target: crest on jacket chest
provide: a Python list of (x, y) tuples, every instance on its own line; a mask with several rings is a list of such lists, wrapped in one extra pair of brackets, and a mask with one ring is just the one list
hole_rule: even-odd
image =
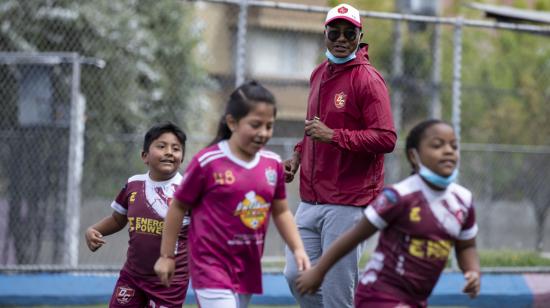
[(347, 95), (342, 91), (336, 94), (335, 93), (334, 102), (336, 108), (340, 109), (344, 107), (346, 102)]

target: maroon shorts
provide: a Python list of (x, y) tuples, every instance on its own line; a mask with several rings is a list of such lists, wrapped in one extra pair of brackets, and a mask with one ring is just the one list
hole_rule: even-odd
[(377, 308), (423, 308), (427, 307), (426, 301), (413, 303), (415, 302), (404, 301), (393, 296), (389, 294), (373, 290), (369, 288), (366, 288), (362, 285), (360, 285), (355, 295), (355, 308), (364, 308), (368, 307)]
[(134, 277), (123, 271), (121, 271), (108, 307), (147, 307), (162, 308), (182, 307), (184, 302), (188, 286), (188, 280), (179, 282), (173, 282), (170, 287), (166, 287), (158, 281), (154, 281), (146, 280)]

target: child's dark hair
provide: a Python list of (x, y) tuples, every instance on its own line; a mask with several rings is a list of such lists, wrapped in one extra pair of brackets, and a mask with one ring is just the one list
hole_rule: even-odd
[(144, 139), (143, 148), (143, 152), (146, 153), (148, 152), (150, 147), (154, 140), (158, 139), (162, 134), (167, 133), (173, 133), (185, 149), (185, 144), (187, 137), (183, 130), (172, 122), (166, 122), (155, 125), (149, 129), (145, 135)]
[(215, 144), (222, 140), (229, 139), (232, 133), (226, 122), (226, 115), (230, 115), (237, 121), (246, 116), (252, 109), (255, 104), (260, 103), (266, 103), (274, 106), (274, 115), (276, 115), (276, 103), (273, 94), (259, 83), (259, 82), (252, 80), (241, 85), (232, 92), (226, 106), (225, 111), (220, 120), (216, 136), (209, 145)]
[(437, 119), (429, 119), (419, 123), (411, 129), (406, 139), (405, 155), (410, 164), (412, 169), (414, 170), (414, 166), (412, 162), (409, 157), (409, 150), (414, 149), (418, 150), (419, 145), (425, 131), (430, 127), (437, 124), (445, 124), (451, 126), (451, 125), (444, 121)]

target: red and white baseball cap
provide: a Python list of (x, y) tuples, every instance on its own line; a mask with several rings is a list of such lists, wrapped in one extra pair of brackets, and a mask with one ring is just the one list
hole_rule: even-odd
[(362, 26), (359, 11), (353, 7), (347, 4), (341, 4), (328, 11), (327, 16), (325, 22), (325, 26), (331, 22), (337, 19), (342, 19), (346, 20), (350, 22), (357, 27), (362, 28)]

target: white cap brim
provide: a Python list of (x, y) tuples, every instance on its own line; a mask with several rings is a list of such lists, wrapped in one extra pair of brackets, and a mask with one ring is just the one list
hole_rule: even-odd
[(359, 28), (363, 28), (362, 27), (361, 23), (358, 23), (355, 19), (345, 16), (336, 16), (330, 19), (325, 22), (325, 26), (334, 21), (340, 19), (345, 20), (351, 23), (357, 27)]

